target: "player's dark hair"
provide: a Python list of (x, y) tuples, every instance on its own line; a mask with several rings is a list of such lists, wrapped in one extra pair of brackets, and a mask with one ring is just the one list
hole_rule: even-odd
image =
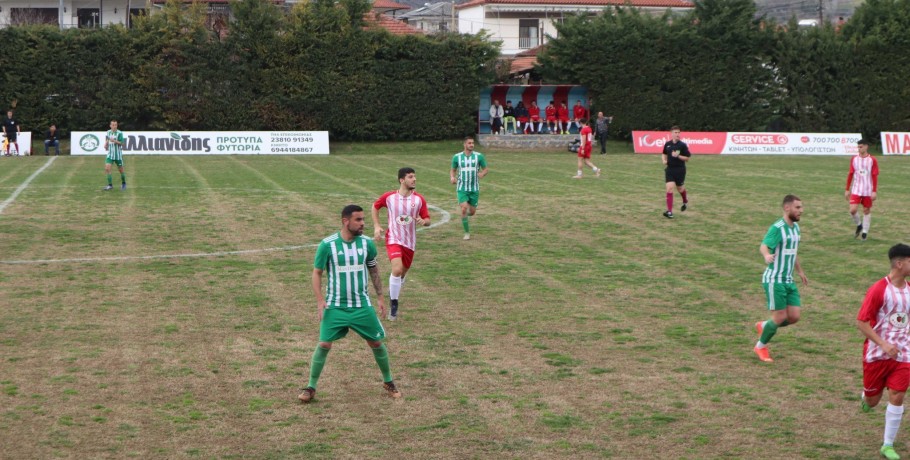
[(867, 139), (863, 138), (858, 141), (857, 142), (858, 145), (864, 145), (869, 146), (872, 144)]
[(354, 212), (361, 212), (364, 210), (360, 206), (353, 204), (349, 204), (343, 208), (341, 215), (342, 218), (350, 218)]
[(579, 119), (579, 121), (581, 124), (585, 124), (585, 126), (588, 122), (588, 120), (586, 119)]
[(412, 168), (410, 167), (404, 167), (399, 169), (398, 174), (398, 180), (403, 179), (409, 174), (417, 172)]
[(506, 104), (509, 104), (513, 101), (510, 100), (505, 101), (508, 103)]
[(466, 136), (463, 141), (466, 142), (468, 140), (474, 140), (473, 136), (469, 136), (471, 135), (467, 136)]
[(900, 243), (893, 246), (889, 249), (888, 255), (889, 259), (892, 263), (899, 259), (906, 258), (910, 258), (910, 246)]
[(670, 130), (673, 131), (677, 130), (681, 130), (681, 128), (677, 125), (673, 125)]
[(789, 194), (784, 197), (782, 204), (782, 206), (787, 206), (785, 205), (790, 204), (796, 201), (801, 201), (801, 200), (798, 196), (790, 194)]

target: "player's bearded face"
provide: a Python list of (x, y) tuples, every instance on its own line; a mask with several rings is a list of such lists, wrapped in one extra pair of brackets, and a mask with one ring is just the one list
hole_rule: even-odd
[(414, 190), (416, 187), (416, 176), (412, 174), (410, 174), (405, 177), (404, 182), (405, 185), (408, 190)]
[(363, 212), (354, 212), (351, 216), (347, 222), (347, 230), (356, 236), (362, 235), (365, 224), (364, 216)]
[(803, 211), (803, 207), (801, 201), (795, 201), (789, 205), (788, 216), (792, 222), (798, 222)]

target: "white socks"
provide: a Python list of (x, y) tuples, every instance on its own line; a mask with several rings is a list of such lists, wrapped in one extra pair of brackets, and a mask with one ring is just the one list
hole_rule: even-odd
[(860, 213), (854, 213), (850, 215), (854, 223), (854, 225), (859, 226), (861, 223), (861, 218), (859, 214)]
[(395, 276), (390, 274), (389, 281), (389, 291), (391, 300), (398, 300), (401, 288), (403, 283), (402, 281), (402, 277)]
[(870, 227), (871, 221), (871, 214), (864, 214), (862, 220), (862, 232), (864, 233), (868, 233)]
[(885, 412), (885, 423), (884, 436), (883, 440), (885, 445), (893, 445), (894, 440), (900, 426), (902, 417), (904, 410), (904, 406), (896, 406), (889, 403)]

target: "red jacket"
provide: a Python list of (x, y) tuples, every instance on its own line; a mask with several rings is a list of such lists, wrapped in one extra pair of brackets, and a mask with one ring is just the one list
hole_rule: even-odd
[(556, 107), (552, 105), (548, 105), (545, 109), (546, 119), (549, 120), (555, 120), (557, 117), (557, 111)]

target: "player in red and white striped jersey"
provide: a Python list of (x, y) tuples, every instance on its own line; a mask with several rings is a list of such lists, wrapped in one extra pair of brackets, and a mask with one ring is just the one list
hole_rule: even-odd
[(416, 244), (416, 225), (430, 226), (430, 218), (427, 203), (423, 196), (416, 192), (416, 174), (413, 168), (406, 167), (399, 170), (398, 175), (400, 185), (399, 189), (387, 192), (377, 199), (372, 206), (372, 217), (374, 225), (374, 239), (379, 240), (384, 232), (379, 219), (379, 210), (384, 207), (388, 209), (388, 230), (386, 234), (386, 250), (392, 266), (389, 282), (389, 289), (391, 304), (388, 320), (397, 320), (399, 294), (404, 283), (404, 279), (412, 263)]
[(910, 245), (898, 244), (890, 248), (888, 255), (891, 266), (889, 274), (877, 282), (868, 290), (857, 316), (857, 325), (866, 338), (863, 348), (863, 379), (862, 410), (867, 412), (879, 402), (886, 387), (889, 391), (888, 402), (885, 417), (884, 441), (879, 453), (890, 459), (899, 459), (899, 455), (893, 450), (893, 443), (900, 425), (904, 409), (903, 404), (904, 395), (910, 383), (910, 336), (908, 332), (910, 313), (910, 286), (906, 280), (910, 275)]
[[(862, 138), (858, 143), (859, 154), (851, 159), (851, 164), (847, 179), (845, 197), (849, 203), (849, 211), (855, 225), (856, 225), (855, 238), (862, 235), (862, 240), (866, 241), (871, 221), (871, 210), (873, 202), (877, 197), (877, 182), (879, 171), (877, 160), (868, 153), (869, 142)], [(862, 220), (857, 213), (858, 207), (861, 203), (863, 207), (863, 215)]]

